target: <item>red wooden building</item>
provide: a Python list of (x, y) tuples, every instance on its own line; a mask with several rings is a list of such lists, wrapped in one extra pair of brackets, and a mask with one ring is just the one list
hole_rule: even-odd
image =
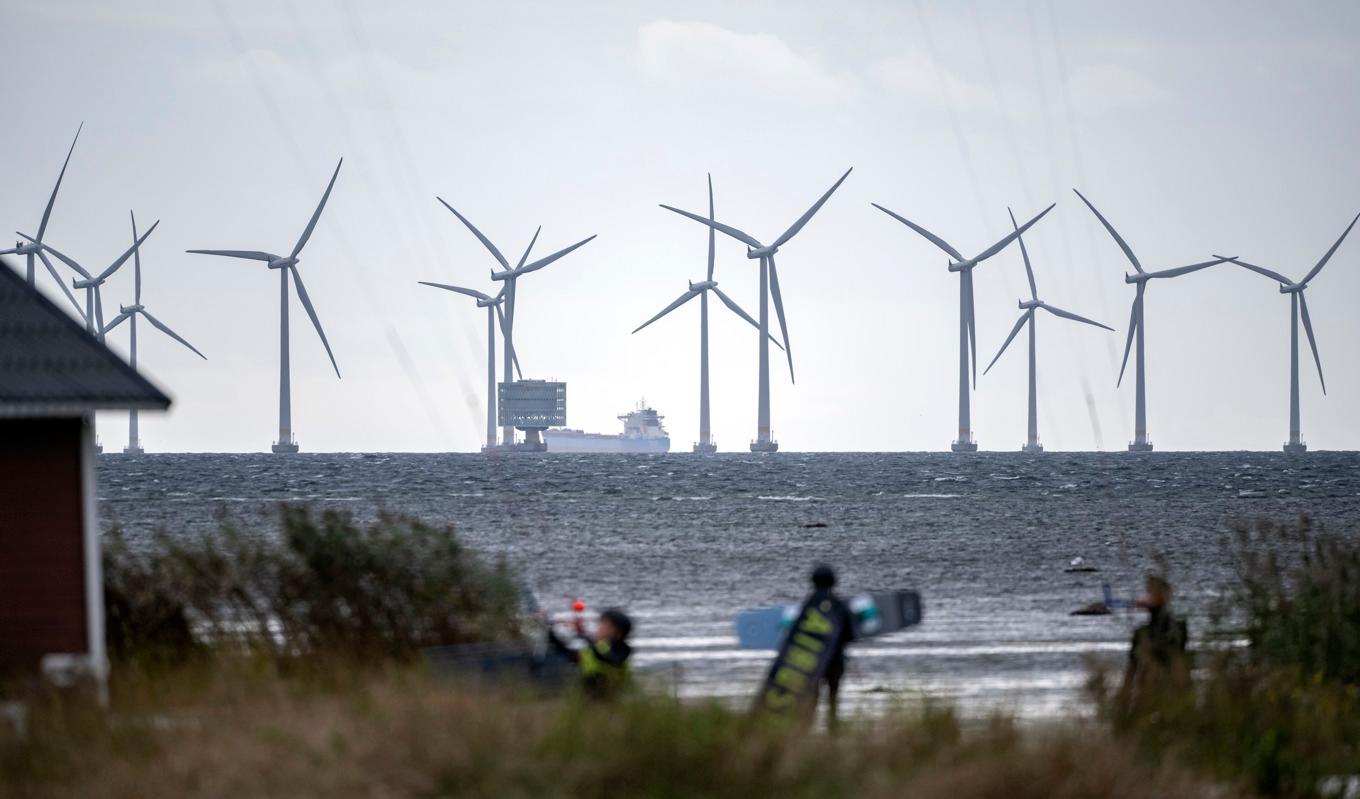
[(0, 263), (0, 673), (31, 672), (57, 664), (90, 672), (101, 683), (106, 667), (100, 537), (96, 508), (93, 411), (111, 409), (166, 409), (170, 400), (21, 278), (7, 263)]

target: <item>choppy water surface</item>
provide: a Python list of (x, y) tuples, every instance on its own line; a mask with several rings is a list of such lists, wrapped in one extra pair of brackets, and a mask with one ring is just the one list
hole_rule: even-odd
[[(770, 656), (736, 649), (731, 622), (736, 610), (800, 598), (811, 563), (834, 563), (845, 589), (916, 588), (926, 597), (926, 620), (919, 628), (856, 646), (844, 692), (852, 703), (874, 707), (900, 692), (929, 692), (976, 712), (998, 707), (1035, 717), (1080, 709), (1085, 655), (1119, 659), (1136, 619), (1127, 616), (1074, 618), (1068, 612), (1098, 598), (1103, 580), (1129, 595), (1157, 556), (1164, 558), (1197, 629), (1213, 590), (1226, 576), (1225, 538), (1233, 520), (1290, 519), (1303, 512), (1335, 528), (1360, 529), (1360, 454), (1314, 453), (1297, 460), (1273, 453), (1157, 454), (1148, 457), (1121, 454), (833, 455), (512, 456), (393, 454), (103, 456), (98, 465), (100, 508), (105, 526), (119, 525), (135, 538), (162, 528), (174, 534), (211, 533), (223, 512), (265, 529), (276, 527), (273, 508), (282, 500), (344, 510), (363, 521), (384, 509), (456, 525), (464, 539), (483, 552), (503, 554), (523, 572), (549, 607), (581, 597), (593, 608), (618, 604), (634, 612), (639, 663), (674, 667), (685, 695), (750, 696)], [(1078, 555), (1101, 572), (1069, 575), (1062, 569)]]

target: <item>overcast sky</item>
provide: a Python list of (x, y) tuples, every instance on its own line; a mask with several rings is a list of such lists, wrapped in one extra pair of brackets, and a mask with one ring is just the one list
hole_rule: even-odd
[[(513, 259), (541, 223), (543, 254), (595, 233), (596, 241), (520, 283), (516, 341), (526, 375), (568, 381), (569, 425), (616, 433), (616, 416), (644, 397), (664, 415), (677, 451), (697, 437), (698, 302), (633, 336), (630, 331), (704, 276), (706, 231), (656, 204), (704, 210), (706, 173), (712, 172), (719, 219), (773, 239), (851, 165), (855, 171), (815, 219), (779, 255), (798, 383), (772, 368), (774, 434), (788, 450), (944, 450), (956, 432), (958, 283), (940, 250), (869, 205), (878, 201), (973, 253), (1008, 231), (1007, 205), (1024, 217), (1059, 203), (1027, 238), (1044, 300), (1116, 327), (1115, 334), (1046, 317), (1039, 324), (1040, 434), (1048, 449), (1123, 449), (1132, 434), (1133, 380), (1115, 389), (1133, 291), (1121, 278), (1130, 265), (1070, 189), (1078, 186), (1119, 229), (1149, 269), (1182, 265), (1224, 250), (1301, 278), (1360, 210), (1360, 5), (1353, 3), (815, 2), (362, 3), (351, 0), (162, 3), (7, 0), (0, 11), (8, 36), (0, 105), (7, 110), (0, 221), (32, 234), (74, 130), (85, 121), (46, 239), (87, 265), (106, 264), (129, 243), (128, 211), (161, 225), (144, 246), (144, 304), (208, 355), (206, 363), (143, 325), (141, 365), (176, 400), (169, 414), (147, 416), (141, 433), (148, 451), (261, 451), (276, 437), (279, 284), (263, 264), (184, 254), (192, 246), (290, 251), (341, 155), (345, 166), (300, 267), (344, 376), (338, 381), (295, 299), (292, 314), (294, 431), (304, 450), (475, 450), (484, 432), (485, 316), (470, 300), (417, 285), (426, 279), (490, 289), (490, 255), (434, 198), (448, 198)], [(1287, 435), (1289, 301), (1267, 279), (1230, 265), (1150, 286), (1146, 307), (1150, 435), (1159, 449), (1277, 449)], [(1330, 392), (1324, 398), (1306, 350), (1301, 374), (1304, 436), (1314, 448), (1360, 449), (1360, 232), (1316, 279), (1308, 296)], [(716, 304), (712, 315), (714, 432), (721, 449), (743, 449), (755, 433), (757, 335)], [(983, 449), (1016, 450), (1025, 437), (1025, 347), (1017, 341), (974, 393), (974, 432)], [(1016, 318), (1026, 279), (1014, 246), (976, 271), (979, 359), (989, 362)], [(719, 237), (717, 280), (754, 315), (758, 272), (739, 244)], [(100, 414), (101, 439), (113, 451), (126, 443), (125, 414)], [(132, 300), (130, 267), (107, 284), (106, 309)], [(111, 335), (111, 346), (126, 351), (126, 325)]]

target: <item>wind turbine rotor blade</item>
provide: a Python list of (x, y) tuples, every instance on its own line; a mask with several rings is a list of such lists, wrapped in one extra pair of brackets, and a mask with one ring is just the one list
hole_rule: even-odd
[(632, 331), (634, 334), (678, 308), (703, 292), (690, 289), (661, 311)]
[[(1031, 290), (1031, 299), (1037, 300), (1037, 288), (1035, 279), (1031, 264), (1023, 238), (1019, 237), (1019, 244), (1020, 247), (1029, 285)], [(1018, 230), (1019, 228), (1012, 210), (1008, 206), (1008, 213), (1010, 216), (1014, 229)]]
[[(710, 288), (726, 306), (734, 313), (754, 327), (757, 330), (759, 330), (759, 323), (739, 306), (736, 302), (716, 287)], [(768, 338), (781, 350), (785, 349), (775, 337), (767, 333)]]
[[(40, 244), (39, 254), (44, 251), (52, 254), (87, 280), (92, 278), (92, 275), (83, 267), (74, 260), (55, 249), (44, 243), (39, 242), (35, 239), (23, 233), (18, 234), (31, 242)], [(55, 270), (52, 275), (56, 277)], [(57, 278), (60, 283), (60, 278)]]
[[(1283, 285), (1289, 285), (1293, 282), (1278, 272), (1263, 267), (1248, 263), (1237, 258), (1226, 258), (1225, 260), (1234, 264), (1272, 279)], [(1213, 258), (1219, 258), (1223, 257), (1215, 254)]]
[(512, 363), (520, 379), (523, 379), (522, 371), (519, 364), (517, 356), (517, 351), (509, 334), (509, 326), (500, 304), (497, 304), (494, 308), (498, 320), (502, 335), (509, 344), (511, 355)]
[(105, 336), (120, 325), (124, 321), (132, 316), (132, 312), (125, 311), (121, 313), (105, 326), (102, 331)]
[(519, 269), (523, 267), (538, 237), (541, 232), (541, 224), (536, 231), (518, 263), (515, 269)]
[[(134, 276), (135, 280), (134, 299), (134, 304), (140, 304), (141, 300), (141, 292), (142, 282), (140, 260), (140, 251), (137, 247), (134, 251)], [(135, 213), (130, 210), (130, 215), (131, 225), (134, 243), (138, 240), (137, 228), (135, 218)]]
[(469, 221), (441, 197), (435, 198), (457, 217), (474, 235), (503, 267), (504, 269), (509, 270), (510, 266), (505, 258), (495, 246)]
[(296, 266), (289, 266), (297, 292), (299, 298), (314, 325), (339, 379), (340, 374), (334, 357), (317, 315), (307, 293), (299, 272)]
[(661, 204), (660, 207), (699, 222), (740, 241), (752, 248), (759, 249), (764, 246), (752, 236), (738, 229), (668, 205)]
[(82, 121), (72, 142), (67, 155), (42, 216), (37, 235), (38, 240), (42, 240), (45, 232), (56, 197), (75, 146), (83, 127)]
[(262, 261), (267, 263), (271, 261), (276, 260), (277, 256), (261, 251), (227, 250), (197, 249), (190, 249), (185, 252), (192, 254), (202, 254), (236, 258)]
[(438, 288), (464, 295), (481, 300), (489, 301), (493, 299), (486, 294), (477, 290), (451, 285), (425, 281), (417, 281), (422, 285)]
[(1114, 239), (1139, 274), (1145, 271), (1130, 247), (1106, 219), (1083, 194), (1074, 188), (1074, 192), (1084, 202)]
[(1139, 283), (1135, 299), (1131, 306), (1131, 312), (1125, 350), (1117, 383), (1117, 387), (1122, 386), (1122, 378), (1125, 373), (1135, 334), (1141, 321), (1141, 311), (1143, 299), (1143, 289), (1144, 283)]
[(799, 232), (840, 186), (853, 170), (853, 166), (845, 172), (808, 210), (779, 237), (774, 241), (771, 247), (777, 248), (788, 242), (791, 238)]
[(784, 349), (789, 365), (791, 382), (796, 384), (788, 332), (774, 257), (767, 255), (770, 281), (770, 291), (779, 324), (784, 345)]
[(870, 203), (874, 207), (909, 227), (944, 251), (957, 262), (966, 261), (965, 257), (956, 249), (939, 237), (922, 227), (892, 211), (876, 203)]
[[(714, 274), (715, 264), (716, 229), (710, 226), (708, 232), (708, 247), (707, 280), (712, 282)], [(709, 213), (709, 222), (716, 222), (714, 199), (711, 175), (711, 172), (708, 177)]]
[(1017, 228), (974, 258), (974, 262), (981, 262), (993, 256), (1008, 246), (1010, 242), (1018, 238), (1027, 230), (1035, 224), (1055, 207), (1056, 203), (1054, 203), (1027, 222), (1024, 226)]
[[(153, 326), (180, 343), (203, 359), (207, 360), (205, 355), (198, 350), (186, 340), (171, 329), (151, 314), (143, 309), (141, 313)], [(124, 314), (129, 317), (132, 314)]]
[(1304, 293), (1300, 290), (1299, 297), (1301, 315), (1303, 323), (1312, 352), (1322, 388), (1324, 394), (1326, 394), (1325, 377), (1324, 379), (1320, 359)]
[(1197, 271), (1226, 262), (1229, 259), (1223, 258), (1215, 258), (1214, 260), (1197, 263), (1149, 273), (1149, 278), (1171, 278)]
[(1045, 303), (1039, 306), (1055, 316), (1098, 327), (1113, 332), (1113, 328), (1095, 321)]
[(67, 298), (76, 310), (79, 317), (83, 322), (87, 322), (85, 311), (82, 305), (75, 297), (41, 248), (36, 254), (54, 280), (60, 287)]
[(1360, 213), (1356, 216), (1337, 240), (1322, 258), (1309, 272), (1300, 283), (1306, 285), (1318, 274), (1339, 247), (1360, 218)]
[(1020, 316), (994, 358), (984, 370), (983, 375), (987, 374), (1027, 322), (1029, 322), (1033, 315), (1033, 308), (1020, 315)]
[(108, 267), (96, 277), (96, 281), (101, 283), (106, 280), (115, 272), (138, 250), (140, 246), (154, 231), (159, 224), (158, 219), (150, 228), (125, 251)]
[(93, 291), (95, 303), (95, 331), (98, 332), (102, 331), (104, 327), (104, 316), (102, 310), (102, 292), (99, 286), (95, 285), (89, 290)]
[(580, 241), (565, 248), (516, 270), (517, 275), (539, 270), (543, 268), (593, 240), (597, 235), (592, 235)]
[(292, 251), (289, 257), (296, 258), (310, 238), (330, 195), (343, 162), (343, 157), (338, 163), (323, 195), (307, 226), (300, 237)]
[(970, 353), (970, 359), (974, 389), (976, 389), (977, 379), (977, 371), (975, 309), (972, 270), (965, 270), (961, 273), (965, 284), (966, 297), (965, 306), (962, 310), (965, 314)]

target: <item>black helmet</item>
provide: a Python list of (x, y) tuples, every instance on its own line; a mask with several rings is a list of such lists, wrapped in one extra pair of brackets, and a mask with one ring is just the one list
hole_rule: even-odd
[(836, 582), (836, 576), (834, 570), (829, 566), (825, 564), (818, 564), (814, 569), (811, 576), (812, 583), (815, 588), (823, 590), (828, 590), (835, 586)]
[(631, 632), (632, 624), (630, 617), (622, 610), (617, 608), (610, 608), (605, 610), (601, 613), (601, 617), (609, 621), (618, 631), (621, 639), (626, 639)]

